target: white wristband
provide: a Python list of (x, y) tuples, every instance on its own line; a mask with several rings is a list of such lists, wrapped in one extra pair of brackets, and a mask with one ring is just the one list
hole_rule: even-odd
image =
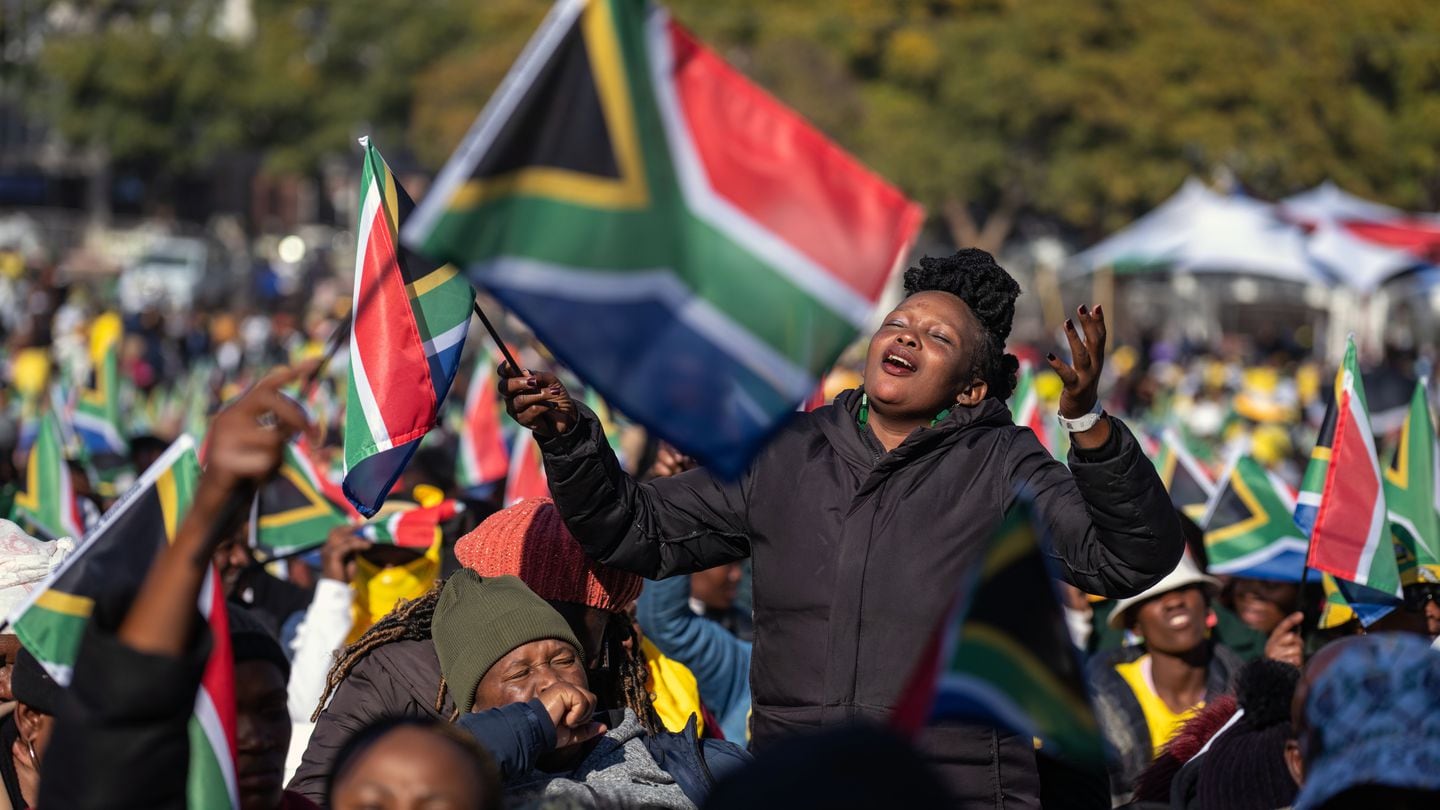
[(1073, 419), (1066, 418), (1063, 414), (1056, 414), (1062, 428), (1071, 433), (1085, 432), (1093, 428), (1104, 414), (1103, 409), (1097, 397), (1097, 402), (1090, 412), (1080, 417)]

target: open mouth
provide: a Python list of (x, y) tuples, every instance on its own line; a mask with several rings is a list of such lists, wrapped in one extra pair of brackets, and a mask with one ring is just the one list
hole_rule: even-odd
[(1191, 624), (1191, 617), (1187, 614), (1181, 613), (1172, 616), (1167, 620), (1168, 626), (1173, 629), (1183, 629), (1188, 628)]
[(903, 376), (913, 374), (918, 370), (913, 360), (898, 353), (893, 352), (887, 354), (882, 361), (882, 366), (887, 373), (898, 376)]

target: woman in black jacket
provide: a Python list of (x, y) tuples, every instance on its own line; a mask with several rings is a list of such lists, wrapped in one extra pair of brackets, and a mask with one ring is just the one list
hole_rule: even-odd
[[(782, 735), (866, 719), (884, 722), (960, 581), (1021, 491), (1033, 498), (1049, 530), (1051, 551), (1066, 579), (1089, 593), (1118, 597), (1139, 592), (1172, 570), (1182, 551), (1181, 533), (1162, 482), (1123, 423), (1098, 411), (1097, 387), (1106, 344), (1103, 313), (1082, 306), (1066, 327), (1074, 365), (1050, 356), (1050, 365), (1065, 383), (1059, 410), (1073, 436), (1069, 470), (1050, 456), (1029, 429), (1014, 426), (1004, 401), (1013, 390), (1017, 361), (1004, 353), (1019, 287), (984, 251), (965, 250), (945, 260), (926, 259), (905, 274), (907, 298), (888, 316), (869, 344), (864, 388), (842, 393), (832, 406), (798, 416), (775, 436), (738, 481), (726, 482), (701, 469), (639, 485), (620, 469), (594, 416), (571, 399), (554, 376), (502, 367), (500, 389), (513, 416), (538, 435), (554, 500), (587, 553), (608, 564), (653, 578), (688, 573), (751, 556), (754, 573), (753, 742), (759, 750)], [(918, 742), (965, 806), (1038, 807), (1038, 780), (1032, 742), (991, 728), (948, 724), (925, 729)]]

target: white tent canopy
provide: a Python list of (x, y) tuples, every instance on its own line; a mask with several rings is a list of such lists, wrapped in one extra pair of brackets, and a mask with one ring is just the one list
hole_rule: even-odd
[(1408, 214), (1402, 210), (1368, 200), (1345, 191), (1328, 180), (1313, 188), (1281, 200), (1278, 204), (1282, 215), (1295, 222), (1310, 224), (1327, 221), (1337, 222), (1349, 220), (1376, 221), (1387, 221), (1406, 218)]
[(1192, 176), (1169, 200), (1127, 227), (1073, 258), (1077, 273), (1089, 273), (1103, 267), (1154, 266), (1195, 273), (1233, 273), (1301, 283), (1327, 283), (1329, 279), (1307, 249), (1307, 236), (1303, 229), (1276, 216), (1275, 206), (1243, 195), (1223, 195), (1212, 191)]
[(1387, 247), (1364, 240), (1352, 234), (1342, 224), (1329, 220), (1318, 220), (1306, 243), (1313, 260), (1322, 265), (1338, 283), (1363, 294), (1370, 294), (1391, 277), (1425, 263), (1419, 257), (1407, 251)]

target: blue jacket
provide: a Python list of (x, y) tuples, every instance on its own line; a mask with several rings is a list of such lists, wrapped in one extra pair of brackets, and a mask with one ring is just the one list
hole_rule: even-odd
[[(473, 735), (479, 744), (492, 754), (500, 770), (502, 781), (507, 783), (534, 770), (538, 759), (555, 748), (556, 730), (541, 702), (536, 700), (463, 715), (456, 722)], [(701, 807), (715, 783), (749, 762), (749, 756), (743, 749), (727, 741), (698, 738), (694, 717), (684, 731), (677, 733), (666, 732), (645, 736), (645, 744), (656, 763), (672, 777), (691, 801)]]
[(752, 644), (739, 639), (716, 622), (695, 614), (689, 607), (690, 576), (678, 576), (664, 580), (647, 582), (637, 605), (637, 622), (645, 636), (666, 656), (683, 664), (695, 675), (701, 699), (718, 721), (726, 739), (742, 745), (749, 741), (748, 723), (751, 706), (750, 671)]

